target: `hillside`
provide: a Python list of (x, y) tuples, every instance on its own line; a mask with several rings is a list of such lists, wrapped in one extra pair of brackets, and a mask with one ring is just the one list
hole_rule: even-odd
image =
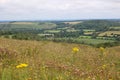
[(32, 41), (20, 40), (16, 40), (10, 39), (0, 38), (0, 79), (3, 80), (119, 80), (120, 78), (120, 46), (108, 48), (105, 49), (101, 47), (102, 48), (94, 48), (89, 46), (77, 44), (60, 43), (56, 43), (51, 41)]
[(73, 27), (77, 29), (94, 29), (98, 31), (110, 30), (108, 29), (111, 27), (115, 27), (119, 26), (120, 28), (120, 22), (116, 21), (111, 21), (113, 20), (109, 21), (111, 20), (87, 20), (89, 21), (84, 21), (81, 23), (76, 24), (71, 27)]
[(0, 37), (8, 38), (12, 39), (27, 40), (35, 40), (37, 41), (46, 40), (58, 42), (66, 42), (73, 43), (84, 44), (93, 46), (98, 47), (111, 47), (120, 45), (120, 22), (117, 20), (85, 20), (77, 21), (73, 20), (75, 21), (29, 21), (23, 22), (25, 21), (4, 22), (0, 22)]
[(21, 30), (22, 29), (27, 31), (28, 30), (34, 30), (47, 29), (55, 28), (56, 26), (56, 24), (48, 22), (6, 22), (8, 23), (3, 22), (3, 24), (1, 21), (0, 26), (0, 30), (11, 31), (15, 31), (13, 30), (17, 31), (15, 30)]

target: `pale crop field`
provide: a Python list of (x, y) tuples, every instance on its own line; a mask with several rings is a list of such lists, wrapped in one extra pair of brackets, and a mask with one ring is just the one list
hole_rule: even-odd
[(77, 21), (73, 22), (65, 22), (63, 23), (75, 25), (76, 24), (82, 23), (82, 21)]
[(107, 32), (100, 33), (99, 36), (103, 36), (107, 34), (107, 36), (114, 36), (111, 34), (119, 34), (120, 36), (120, 31), (105, 31)]
[(116, 27), (110, 27), (110, 29), (120, 29), (120, 26)]
[(16, 40), (0, 38), (0, 80), (120, 80), (120, 46), (108, 48), (94, 48), (89, 46), (77, 44), (60, 43), (56, 43), (48, 41), (34, 41)]

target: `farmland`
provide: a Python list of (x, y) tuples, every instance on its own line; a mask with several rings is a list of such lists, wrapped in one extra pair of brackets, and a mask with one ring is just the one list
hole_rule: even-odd
[(108, 31), (104, 32), (98, 35), (101, 36), (105, 36), (103, 35), (110, 36), (114, 36), (112, 35), (116, 34), (120, 35), (120, 31)]
[(75, 24), (82, 23), (82, 21), (72, 21), (70, 22), (65, 22), (63, 23), (69, 24), (73, 24), (74, 25)]
[(41, 21), (25, 22), (1, 22), (0, 25), (0, 33), (1, 37), (17, 39), (30, 40), (38, 40), (36, 41), (45, 40), (60, 41), (65, 42), (67, 41), (73, 43), (77, 43), (98, 46), (96, 45), (101, 44), (108, 43), (117, 42), (117, 45), (119, 45), (120, 36), (119, 38), (120, 33), (119, 26), (120, 24), (114, 21), (113, 22), (108, 20), (90, 20), (86, 21), (52, 21), (47, 21), (39, 22)]

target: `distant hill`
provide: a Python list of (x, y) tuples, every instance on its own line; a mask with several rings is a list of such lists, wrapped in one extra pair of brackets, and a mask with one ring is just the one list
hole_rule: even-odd
[(73, 28), (78, 29), (96, 29), (97, 30), (106, 29), (110, 27), (120, 27), (120, 21), (119, 23), (117, 19), (117, 21), (113, 20), (87, 20), (89, 21), (84, 21), (81, 23), (76, 24), (72, 26)]
[(18, 30), (23, 29), (49, 29), (57, 27), (56, 26), (56, 24), (48, 22), (41, 22), (43, 23), (39, 22), (1, 22), (0, 25), (0, 29), (5, 30), (11, 30), (15, 29), (13, 30), (20, 29)]

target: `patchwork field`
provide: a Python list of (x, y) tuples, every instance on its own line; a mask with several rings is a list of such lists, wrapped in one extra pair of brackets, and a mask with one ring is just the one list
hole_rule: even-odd
[(89, 46), (76, 44), (60, 43), (61, 42), (57, 43), (48, 41), (34, 41), (16, 40), (0, 38), (0, 80), (120, 80), (120, 46), (108, 48), (94, 48)]

